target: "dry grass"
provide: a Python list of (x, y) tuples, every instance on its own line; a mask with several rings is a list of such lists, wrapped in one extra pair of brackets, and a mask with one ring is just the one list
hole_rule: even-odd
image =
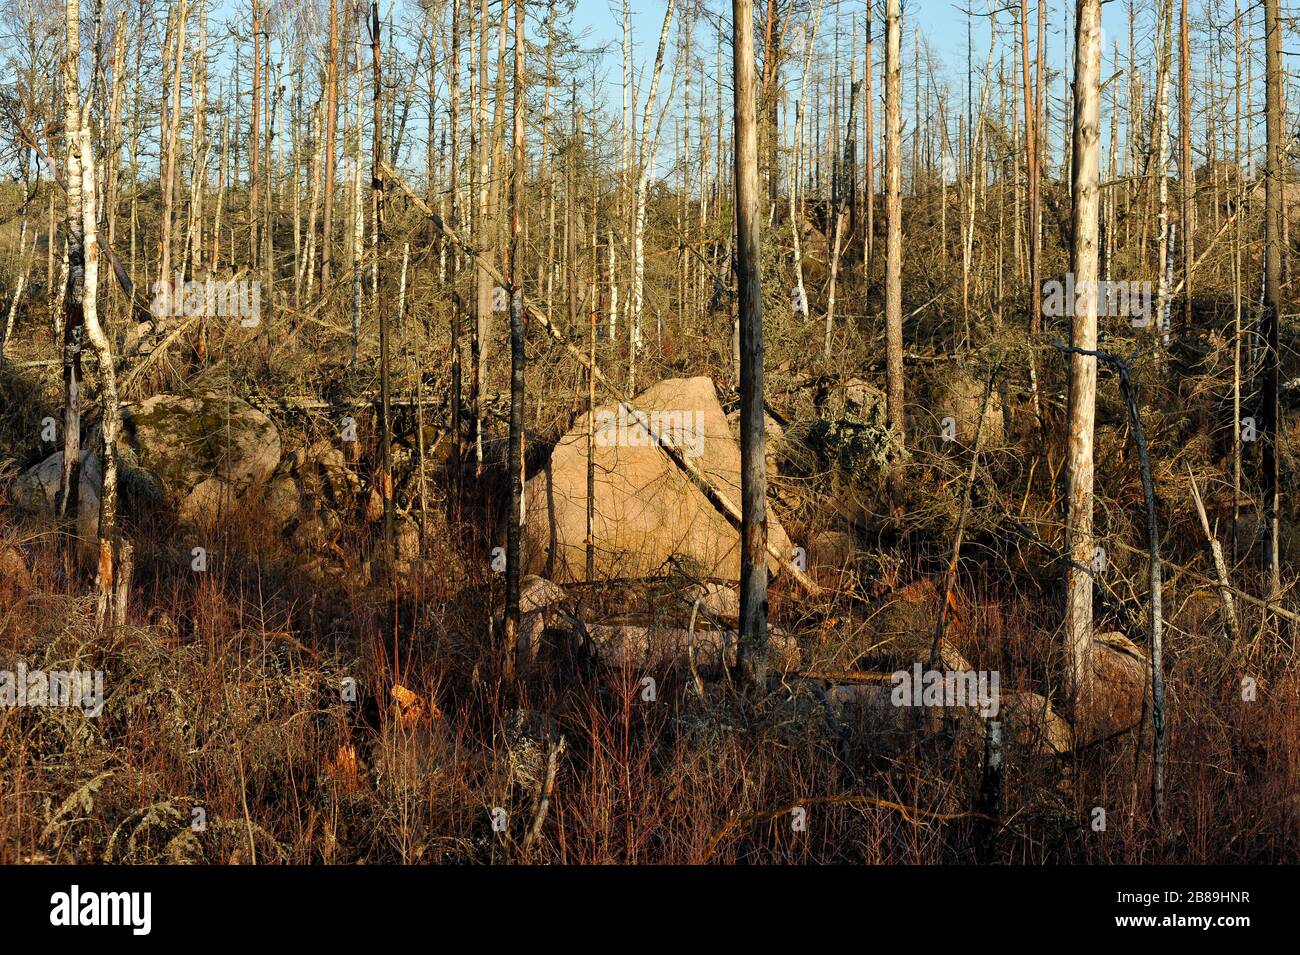
[[(105, 670), (108, 704), (98, 720), (72, 710), (21, 708), (0, 711), (0, 862), (263, 862), (325, 863), (546, 862), (593, 863), (796, 862), (915, 863), (974, 861), (980, 820), (969, 817), (979, 777), (979, 746), (964, 732), (933, 737), (902, 751), (883, 753), (851, 724), (837, 742), (806, 682), (792, 681), (759, 702), (737, 696), (724, 680), (697, 699), (683, 674), (663, 674), (649, 703), (640, 673), (615, 671), (560, 653), (546, 659), (515, 692), (500, 685), (483, 611), (494, 581), (413, 580), (396, 596), (343, 580), (327, 591), (294, 577), (281, 543), (263, 539), (254, 514), (228, 529), (222, 559), (208, 575), (176, 572), (162, 554), (144, 555), (128, 627), (97, 637), (92, 607), (56, 537), (10, 521), (0, 531), (5, 544), (22, 538), (34, 581), (0, 614), (0, 656), (38, 666)], [(1239, 702), (1240, 659), (1210, 636), (1205, 622), (1182, 617), (1172, 630), (1168, 837), (1162, 846), (1147, 820), (1146, 766), (1134, 777), (1132, 743), (1102, 747), (1065, 762), (1011, 751), (998, 855), (1016, 862), (1272, 862), (1295, 859), (1300, 836), (1297, 670), (1283, 668), (1281, 653), (1256, 652), (1260, 700)], [(985, 579), (979, 592), (962, 592), (956, 640), (975, 666), (999, 667), (1007, 684), (1048, 691), (1052, 671), (1041, 601)], [(536, 840), (529, 840), (549, 753), (562, 734), (552, 798)], [(811, 660), (830, 661), (843, 651), (844, 632), (804, 638)], [(420, 696), (420, 706), (403, 712), (389, 696), (396, 683)], [(1107, 809), (1107, 831), (1094, 833), (1088, 824), (1095, 805)], [(356, 680), (357, 702), (341, 702), (343, 679)], [(806, 831), (792, 828), (793, 807), (806, 809)], [(190, 828), (196, 807), (207, 813), (203, 832)]]

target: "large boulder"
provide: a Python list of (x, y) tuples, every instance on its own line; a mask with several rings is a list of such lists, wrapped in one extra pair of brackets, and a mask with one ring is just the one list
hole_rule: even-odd
[[(780, 445), (784, 435), (784, 430), (779, 422), (765, 411), (764, 416), (765, 448), (765, 463), (769, 480), (777, 476), (778, 470)], [(733, 437), (739, 442), (740, 432), (740, 414), (738, 408), (726, 416)]]
[(858, 551), (856, 542), (851, 535), (841, 531), (828, 530), (817, 533), (810, 541), (807, 552), (808, 564), (810, 571), (819, 583), (830, 583), (837, 579), (844, 570), (854, 562)]
[(1300, 410), (1288, 415), (1284, 413), (1279, 444), (1282, 471), (1293, 476), (1300, 475)]
[[(517, 659), (526, 666), (535, 661), (542, 648), (545, 631), (551, 626), (571, 631), (573, 619), (568, 608), (569, 598), (563, 588), (542, 577), (527, 575), (520, 581), (520, 626), (516, 638)], [(495, 614), (496, 625), (499, 631), (504, 626), (504, 607)]]
[(1090, 699), (1084, 701), (1074, 719), (1076, 741), (1081, 745), (1118, 736), (1138, 728), (1145, 712), (1149, 729), (1152, 711), (1146, 701), (1151, 678), (1151, 663), (1144, 651), (1119, 632), (1107, 632), (1094, 636), (1091, 648), (1092, 677)]
[(823, 405), (824, 414), (792, 420), (778, 447), (781, 475), (797, 479), (779, 485), (778, 490), (789, 494), (796, 489), (814, 498), (801, 502), (804, 513), (825, 515), (833, 512), (850, 523), (873, 529), (894, 508), (897, 495), (892, 488), (899, 475), (898, 467), (909, 455), (898, 433), (889, 427), (884, 394), (863, 379), (851, 379)]
[[(931, 388), (929, 401), (936, 435), (941, 433), (943, 419), (952, 417), (956, 443), (967, 448), (974, 447), (979, 432), (981, 411), (984, 407), (985, 382), (962, 368), (949, 368), (938, 373)], [(995, 386), (984, 414), (984, 427), (982, 444), (985, 449), (999, 447), (1004, 441), (1004, 422), (1001, 396)], [(952, 443), (944, 442), (943, 446), (952, 447)]]
[(119, 446), (132, 453), (139, 466), (152, 474), (163, 497), (186, 519), (209, 517), (214, 502), (243, 495), (251, 489), (259, 488), (270, 478), (280, 460), (281, 448), (279, 434), (270, 419), (239, 398), (210, 392), (190, 396), (158, 395), (123, 408), (123, 425)]
[[(598, 578), (639, 577), (660, 574), (676, 563), (696, 576), (738, 580), (740, 560), (739, 534), (686, 475), (671, 463), (625, 408), (599, 408), (596, 420), (594, 517), (595, 573)], [(523, 569), (562, 584), (586, 579), (587, 440), (585, 418), (559, 440), (547, 466), (526, 483)], [(710, 482), (738, 505), (740, 501), (740, 453), (709, 377), (662, 380), (634, 398), (634, 408), (648, 416), (651, 428), (665, 444), (676, 444)], [(790, 539), (769, 510), (768, 539), (782, 553), (790, 553)]]
[[(28, 510), (45, 513), (53, 513), (61, 483), (64, 452), (58, 451), (22, 473), (15, 484), (15, 500), (18, 505)], [(85, 544), (95, 541), (98, 536), (102, 468), (98, 454), (84, 449), (80, 455), (81, 464), (78, 488), (77, 517), (78, 535)]]
[(1033, 752), (1045, 755), (1063, 755), (1071, 750), (1071, 732), (1069, 723), (1056, 711), (1048, 699), (1039, 694), (1027, 691), (1001, 690), (999, 717), (1004, 725), (1004, 738)]

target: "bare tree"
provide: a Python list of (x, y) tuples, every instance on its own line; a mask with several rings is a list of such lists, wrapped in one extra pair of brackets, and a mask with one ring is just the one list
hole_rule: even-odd
[(1191, 149), (1191, 114), (1190, 47), (1188, 13), (1188, 0), (1182, 0), (1180, 20), (1180, 66), (1179, 70), (1180, 90), (1180, 187), (1182, 230), (1183, 300), (1183, 326), (1185, 334), (1190, 332), (1192, 323), (1192, 271), (1194, 256), (1195, 194), (1196, 189), (1195, 174)]
[(763, 356), (762, 293), (760, 267), (761, 223), (759, 208), (758, 157), (752, 0), (733, 0), (734, 150), (740, 341), (741, 542), (740, 649), (738, 667), (743, 678), (762, 688), (766, 683), (767, 624), (767, 549), (765, 443), (763, 396)]
[(1267, 343), (1260, 413), (1260, 429), (1263, 439), (1263, 456), (1266, 538), (1265, 567), (1273, 594), (1279, 593), (1281, 585), (1280, 558), (1280, 473), (1278, 447), (1278, 432), (1280, 424), (1280, 361), (1279, 324), (1281, 309), (1283, 258), (1282, 228), (1284, 176), (1282, 157), (1284, 147), (1282, 82), (1283, 78), (1279, 0), (1265, 0), (1266, 58), (1266, 111), (1267, 133), (1266, 171), (1264, 333)]
[(170, 77), (165, 126), (164, 158), (160, 171), (162, 202), (160, 215), (159, 252), (159, 279), (164, 282), (171, 282), (172, 239), (175, 199), (176, 169), (179, 162), (181, 115), (181, 87), (184, 68), (184, 55), (187, 20), (187, 0), (180, 0), (172, 16), (173, 25), (171, 31), (172, 47), (168, 52)]
[[(1020, 0), (1020, 17), (1022, 84), (1024, 106), (1027, 195), (1025, 228), (1028, 265), (1028, 303), (1029, 371), (1032, 397), (1035, 413), (1041, 418), (1037, 382), (1035, 349), (1041, 330), (1041, 292), (1039, 268), (1039, 167), (1038, 98), (1042, 84), (1031, 81), (1028, 24), (1028, 0)], [(1042, 55), (1042, 0), (1039, 0), (1039, 40), (1038, 53)], [(1041, 78), (1041, 64), (1037, 74)]]
[(901, 267), (902, 263), (901, 140), (900, 44), (901, 40), (901, 17), (899, 0), (886, 0), (886, 181), (885, 210), (887, 219), (885, 285), (886, 358), (887, 368), (887, 417), (890, 426), (903, 441), (906, 435), (902, 351)]
[[(515, 642), (520, 622), (521, 527), (523, 516), (524, 472), (524, 442), (523, 425), (526, 358), (525, 354), (523, 274), (521, 263), (522, 212), (527, 169), (525, 146), (526, 102), (525, 76), (526, 22), (525, 0), (513, 0), (515, 10), (514, 41), (513, 162), (511, 184), (511, 222), (508, 275), (511, 287), (510, 320), (511, 376), (508, 468), (510, 476), (510, 501), (508, 511), (506, 585), (504, 632), (504, 673), (507, 680), (513, 679), (515, 670)], [(505, 0), (503, 0), (502, 31), (506, 25)]]
[(325, 85), (326, 89), (324, 173), (321, 248), (321, 282), (323, 291), (331, 280), (335, 165), (335, 149), (338, 113), (338, 44), (339, 36), (337, 0), (330, 0), (329, 13), (329, 30)]
[(633, 281), (632, 288), (629, 359), (629, 391), (635, 391), (637, 357), (641, 344), (641, 316), (644, 300), (645, 259), (644, 240), (646, 224), (647, 196), (651, 164), (657, 151), (665, 110), (660, 112), (651, 132), (651, 118), (658, 99), (657, 92), (665, 57), (668, 37), (676, 0), (668, 0), (641, 123), (640, 138), (636, 148), (633, 199)]
[(62, 517), (75, 512), (79, 496), (81, 444), (80, 438), (82, 377), (81, 356), (84, 329), (83, 314), (85, 271), (84, 223), (82, 206), (79, 141), (80, 114), (79, 91), (80, 37), (79, 0), (65, 0), (66, 42), (63, 69), (64, 97), (64, 136), (67, 202), (65, 224), (67, 265), (63, 290), (63, 399), (64, 454), (57, 511)]
[(851, 209), (851, 197), (853, 188), (850, 172), (855, 148), (853, 136), (860, 85), (859, 81), (852, 81), (841, 169), (841, 175), (837, 177), (839, 184), (833, 191), (832, 203), (834, 224), (830, 263), (830, 277), (828, 285), (823, 350), (824, 355), (828, 360), (831, 355), (833, 323), (841, 253)]
[(383, 89), (381, 27), (378, 0), (371, 0), (370, 19), (373, 88), (372, 171), (371, 190), (374, 220), (372, 245), (376, 262), (374, 305), (378, 321), (380, 340), (381, 444), (383, 476), (381, 493), (382, 497), (386, 556), (390, 565), (395, 555), (390, 390), (389, 365), (389, 311), (380, 284), (382, 277), (378, 264), (385, 235), (385, 187), (382, 164), (385, 154), (383, 110)]
[(1091, 679), (1091, 649), (1093, 637), (1093, 438), (1095, 421), (1097, 369), (1096, 351), (1098, 318), (1100, 177), (1098, 152), (1100, 116), (1101, 0), (1079, 0), (1077, 8), (1073, 150), (1072, 168), (1073, 228), (1072, 266), (1078, 294), (1072, 328), (1071, 368), (1067, 455), (1068, 514), (1066, 532), (1068, 553), (1065, 633), (1069, 686), (1079, 712), (1086, 710)]

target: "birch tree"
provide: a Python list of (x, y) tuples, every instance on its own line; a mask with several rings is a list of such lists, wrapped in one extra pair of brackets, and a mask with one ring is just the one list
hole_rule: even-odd
[(651, 164), (657, 151), (665, 111), (661, 111), (651, 133), (651, 117), (658, 98), (657, 92), (664, 62), (668, 37), (676, 0), (668, 0), (641, 123), (641, 133), (635, 159), (636, 175), (633, 199), (634, 218), (633, 233), (633, 275), (629, 353), (629, 391), (635, 392), (637, 358), (641, 343), (641, 317), (644, 300), (645, 255), (645, 234), (648, 186)]

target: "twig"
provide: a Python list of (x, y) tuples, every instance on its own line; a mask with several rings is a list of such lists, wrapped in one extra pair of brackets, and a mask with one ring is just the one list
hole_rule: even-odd
[(1203, 531), (1210, 547), (1214, 565), (1219, 581), (1219, 592), (1227, 628), (1234, 647), (1238, 644), (1240, 638), (1235, 605), (1233, 599), (1225, 560), (1221, 545), (1212, 533), (1203, 503), (1189, 462), (1187, 468), (1192, 489), (1194, 501)]
[(561, 735), (557, 743), (550, 746), (549, 750), (546, 775), (539, 792), (537, 803), (529, 830), (526, 835), (522, 846), (523, 852), (527, 854), (538, 837), (547, 814), (558, 768), (558, 760), (565, 750), (565, 737)]

